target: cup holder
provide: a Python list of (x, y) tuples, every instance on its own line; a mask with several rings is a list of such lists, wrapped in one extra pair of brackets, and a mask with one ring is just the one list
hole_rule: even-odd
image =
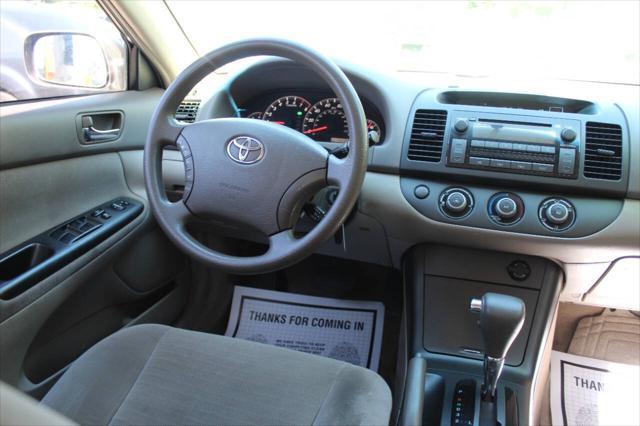
[(39, 243), (33, 243), (19, 250), (0, 260), (0, 283), (12, 280), (40, 264), (52, 256), (54, 252), (51, 248)]

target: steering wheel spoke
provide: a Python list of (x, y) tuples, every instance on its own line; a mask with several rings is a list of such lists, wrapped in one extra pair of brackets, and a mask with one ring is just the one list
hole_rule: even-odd
[(326, 180), (329, 185), (338, 186), (341, 190), (350, 181), (353, 168), (353, 159), (350, 155), (344, 158), (339, 158), (332, 155), (328, 159)]
[(163, 119), (159, 120), (156, 126), (155, 130), (160, 139), (159, 141), (162, 146), (175, 145), (181, 133), (186, 126), (187, 125), (178, 121), (172, 116), (168, 116)]
[(163, 201), (160, 205), (160, 209), (165, 216), (173, 223), (177, 224), (183, 228), (189, 222), (193, 216), (185, 204), (182, 200), (175, 202)]
[(269, 235), (269, 240), (270, 246), (267, 252), (267, 255), (276, 256), (281, 256), (285, 255), (290, 251), (292, 246), (298, 242), (294, 237), (291, 230), (287, 229), (278, 232), (270, 236)]

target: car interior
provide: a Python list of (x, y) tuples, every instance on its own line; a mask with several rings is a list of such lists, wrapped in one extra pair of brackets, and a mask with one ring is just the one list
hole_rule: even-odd
[[(639, 424), (640, 373), (640, 2), (229, 2), (41, 0), (0, 3), (0, 425), (124, 424), (299, 425), (561, 425)], [(573, 21), (556, 33), (539, 34), (540, 23), (566, 23), (570, 15), (589, 23), (611, 18), (609, 33), (572, 37)], [(475, 71), (469, 63), (492, 64), (513, 68), (508, 77)], [(596, 45), (603, 37), (620, 42), (616, 48)], [(516, 28), (532, 24), (531, 35)]]

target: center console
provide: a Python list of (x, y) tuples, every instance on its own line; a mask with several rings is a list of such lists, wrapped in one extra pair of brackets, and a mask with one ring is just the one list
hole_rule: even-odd
[(404, 419), (408, 423), (451, 425), (521, 425), (534, 424), (534, 394), (540, 391), (539, 381), (545, 372), (541, 366), (544, 350), (550, 348), (549, 334), (560, 291), (561, 272), (557, 265), (543, 258), (438, 245), (419, 245), (405, 255), (403, 267), (405, 288), (407, 359), (419, 359), (425, 364), (424, 373), (409, 373), (416, 376), (407, 380), (403, 409), (420, 417), (412, 420)]
[(629, 176), (629, 137), (624, 116), (616, 106), (559, 98), (551, 98), (525, 94), (505, 94), (474, 92), (428, 90), (419, 95), (414, 102), (404, 140), (400, 165), (402, 193), (408, 202), (419, 212), (431, 220), (457, 225), (534, 235), (568, 238), (578, 238), (595, 234), (613, 223), (622, 210)]

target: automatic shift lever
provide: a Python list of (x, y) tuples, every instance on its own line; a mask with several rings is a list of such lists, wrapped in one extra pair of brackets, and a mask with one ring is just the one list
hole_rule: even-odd
[(472, 299), (470, 306), (471, 312), (480, 313), (478, 323), (481, 329), (484, 345), (484, 367), (483, 400), (494, 401), (498, 379), (501, 374), (507, 352), (520, 331), (524, 322), (525, 312), (524, 302), (520, 298), (494, 293), (487, 293), (480, 299)]

